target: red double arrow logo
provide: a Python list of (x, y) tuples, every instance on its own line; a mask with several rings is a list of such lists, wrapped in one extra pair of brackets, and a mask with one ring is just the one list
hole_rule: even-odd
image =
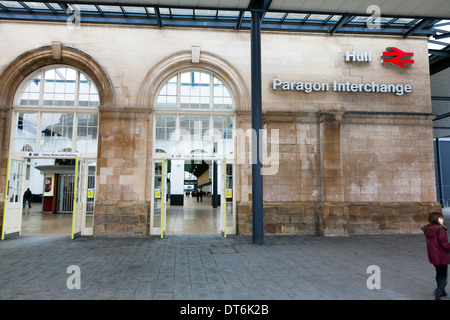
[(410, 64), (414, 63), (414, 60), (406, 58), (408, 57), (412, 57), (414, 53), (410, 52), (405, 52), (395, 47), (388, 47), (382, 54), (382, 58), (381, 63), (391, 63), (395, 66), (401, 68), (408, 68)]

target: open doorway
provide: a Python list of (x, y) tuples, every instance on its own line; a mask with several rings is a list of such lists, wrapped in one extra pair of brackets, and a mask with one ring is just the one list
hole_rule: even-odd
[(168, 194), (167, 217), (167, 226), (166, 230), (167, 234), (216, 234), (220, 233), (220, 207), (212, 207), (213, 194), (212, 185), (212, 172), (211, 161), (174, 160), (168, 162)]
[(8, 221), (3, 229), (3, 234), (14, 234), (30, 236), (65, 236), (92, 235), (93, 225), (96, 166), (96, 160), (80, 159), (73, 157), (68, 159), (64, 158), (43, 157), (41, 153), (29, 153), (34, 155), (18, 161), (11, 161), (11, 169), (10, 176), (15, 178), (10, 178), (11, 185), (8, 189), (15, 189), (7, 192), (11, 194), (18, 194), (12, 198), (17, 198), (17, 209), (8, 203), (5, 220)]
[(26, 172), (24, 182), (24, 190), (30, 189), (32, 195), (28, 204), (24, 198), (21, 235), (29, 236), (70, 235), (72, 226), (73, 198), (75, 159), (34, 159), (28, 158), (26, 161)]
[(200, 160), (172, 159), (170, 160), (154, 161), (154, 179), (153, 184), (154, 204), (152, 208), (151, 227), (151, 234), (181, 235), (220, 234), (234, 234), (234, 225), (233, 179), (233, 164), (228, 164), (223, 160)]

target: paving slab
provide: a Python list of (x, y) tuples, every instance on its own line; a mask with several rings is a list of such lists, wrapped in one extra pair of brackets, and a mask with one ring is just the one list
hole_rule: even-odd
[[(138, 238), (106, 238), (96, 237), (72, 239), (64, 236), (22, 236), (0, 242), (0, 299), (9, 300), (35, 299), (42, 300), (70, 300), (74, 299), (91, 300), (117, 299), (124, 300), (383, 300), (432, 300), (435, 286), (434, 269), (427, 259), (425, 241), (423, 234), (410, 235), (378, 235), (335, 237), (295, 236), (265, 236), (263, 245), (253, 244), (250, 236), (230, 236), (225, 239), (218, 235), (175, 236)], [(71, 265), (79, 268), (79, 288), (68, 288), (75, 283), (75, 274), (67, 271)], [(371, 278), (375, 274), (367, 270), (371, 265), (379, 269), (378, 278)], [(379, 288), (371, 289), (369, 284), (378, 279)]]

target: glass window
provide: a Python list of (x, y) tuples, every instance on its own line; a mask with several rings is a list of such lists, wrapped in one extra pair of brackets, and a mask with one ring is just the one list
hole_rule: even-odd
[(23, 89), (19, 100), (19, 104), (25, 106), (35, 106), (39, 105), (40, 101), (40, 95), (41, 79), (41, 75), (40, 73), (36, 75), (32, 77), (32, 78), (26, 85)]
[(88, 77), (83, 74), (80, 74), (79, 95), (79, 106), (82, 107), (98, 107), (99, 105), (99, 99), (98, 92), (93, 83)]
[(180, 115), (180, 133), (183, 137), (183, 139), (180, 139), (179, 149), (179, 153), (183, 154), (198, 153), (202, 151), (208, 152), (208, 147), (210, 142), (208, 135), (210, 116), (200, 116)]
[(156, 131), (155, 148), (156, 152), (169, 153), (173, 153), (175, 145), (175, 140), (173, 136), (172, 136), (175, 131), (176, 127), (176, 115), (156, 115)]
[(177, 76), (175, 76), (166, 83), (161, 90), (157, 100), (157, 103), (156, 108), (161, 109), (176, 109), (177, 103), (176, 105), (177, 95)]
[(54, 66), (41, 69), (30, 77), (21, 88), (15, 108), (16, 112), (14, 142), (14, 151), (65, 152), (96, 153), (98, 140), (98, 115), (99, 97), (97, 89), (91, 79), (78, 70), (67, 66)]
[(75, 106), (75, 96), (76, 90), (77, 74), (76, 70), (69, 68), (56, 68), (45, 71), (44, 86), (44, 98), (43, 102), (44, 106), (68, 106), (72, 107)]
[(213, 108), (219, 110), (232, 110), (233, 106), (232, 98), (231, 97), (228, 90), (223, 84), (221, 81), (216, 78), (214, 78), (214, 103)]
[(41, 132), (40, 147), (40, 151), (56, 152), (60, 152), (64, 150), (72, 150), (73, 116), (75, 116), (71, 113), (42, 113), (40, 130)]
[(97, 152), (98, 132), (98, 114), (78, 114), (77, 125), (77, 152), (83, 152), (92, 153)]
[(198, 72), (187, 72), (181, 74), (180, 89), (180, 109), (210, 109), (210, 76), (208, 73)]
[(196, 134), (203, 136), (208, 129), (209, 131), (209, 116), (195, 116), (183, 115), (181, 116), (180, 117), (180, 129), (183, 130), (187, 130), (185, 131), (192, 135)]
[[(232, 113), (234, 106), (228, 87), (216, 76), (206, 71), (195, 70), (180, 72), (170, 77), (161, 88), (155, 102), (157, 113), (155, 117), (156, 125), (154, 149), (155, 153), (164, 153), (185, 155), (203, 153), (212, 155), (214, 153), (233, 153), (233, 117)], [(220, 111), (219, 115), (213, 114)], [(213, 146), (217, 148), (215, 152)]]
[(224, 154), (228, 154), (233, 152), (233, 117), (229, 116), (213, 116), (214, 134), (214, 139), (217, 144), (217, 148), (216, 153)]
[(214, 129), (219, 131), (224, 139), (231, 139), (233, 138), (232, 133), (233, 135), (233, 117), (229, 116), (214, 116), (213, 119), (214, 125)]
[(52, 67), (42, 69), (31, 77), (20, 92), (18, 105), (23, 106), (60, 107), (99, 107), (99, 96), (96, 88), (92, 81), (85, 75), (76, 69), (69, 67)]
[(14, 151), (25, 151), (36, 150), (36, 141), (37, 131), (38, 117), (38, 113), (24, 113), (20, 112), (22, 113), (17, 113), (16, 120), (16, 126), (14, 146)]
[(173, 110), (177, 109), (184, 110), (233, 110), (233, 101), (228, 89), (221, 80), (209, 73), (200, 71), (189, 71), (179, 73), (168, 80), (162, 87), (156, 99), (156, 109), (160, 109)]

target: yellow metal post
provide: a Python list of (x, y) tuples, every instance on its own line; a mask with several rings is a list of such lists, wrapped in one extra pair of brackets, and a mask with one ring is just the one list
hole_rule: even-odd
[(224, 238), (226, 238), (227, 234), (227, 194), (226, 195), (227, 178), (226, 180), (227, 171), (226, 156), (224, 159), (224, 199), (223, 207), (224, 209)]
[(163, 157), (162, 168), (162, 179), (161, 204), (161, 240), (163, 237), (164, 219), (164, 211), (165, 193), (165, 183), (164, 185), (165, 179), (165, 157)]
[(4, 240), (4, 235), (6, 216), (6, 208), (8, 195), (9, 181), (10, 162), (10, 155), (8, 155), (7, 169), (5, 183), (4, 205), (3, 212), (2, 229), (1, 240)]
[(78, 169), (78, 156), (76, 156), (75, 169), (74, 187), (73, 204), (73, 209), (72, 226), (71, 239), (74, 239), (74, 234), (76, 210), (76, 205), (77, 187)]

